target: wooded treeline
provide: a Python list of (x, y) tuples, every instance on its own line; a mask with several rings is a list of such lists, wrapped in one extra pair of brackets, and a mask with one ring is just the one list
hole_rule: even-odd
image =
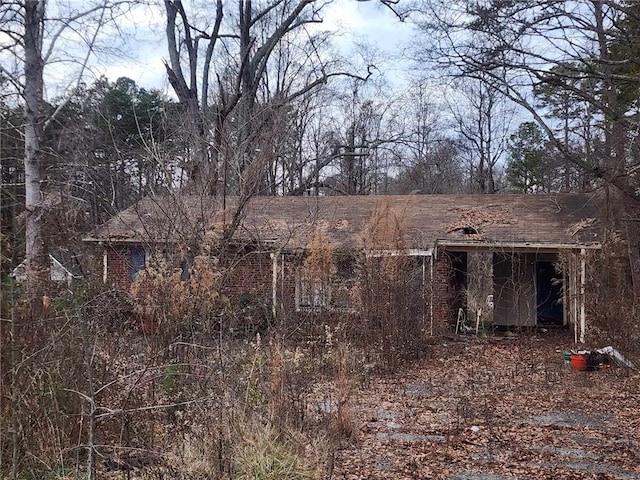
[[(514, 192), (529, 193), (594, 189), (610, 183), (634, 198), (637, 186), (638, 154), (637, 133), (639, 18), (632, 1), (557, 2), (508, 1), (403, 3), (382, 1), (377, 7), (387, 8), (389, 22), (413, 22), (417, 41), (410, 47), (406, 65), (420, 74), (409, 88), (394, 90), (394, 79), (381, 70), (363, 48), (359, 64), (341, 56), (334, 32), (320, 28), (327, 5), (313, 1), (244, 1), (208, 6), (166, 0), (155, 8), (165, 16), (167, 46), (165, 67), (172, 90), (168, 94), (139, 87), (129, 78), (88, 80), (85, 71), (90, 55), (80, 48), (73, 57), (68, 46), (79, 39), (65, 33), (78, 25), (92, 29), (91, 48), (110, 41), (112, 22), (125, 17), (132, 6), (117, 2), (96, 2), (81, 12), (50, 2), (9, 2), (2, 5), (4, 55), (15, 68), (3, 67), (2, 128), (3, 232), (25, 231), (11, 223), (27, 198), (25, 223), (28, 233), (42, 238), (32, 245), (47, 243), (39, 232), (49, 214), (40, 211), (64, 199), (78, 229), (87, 230), (145, 195), (170, 190), (248, 197), (255, 195)], [(78, 68), (63, 96), (47, 99), (44, 94), (54, 63), (66, 54)]]

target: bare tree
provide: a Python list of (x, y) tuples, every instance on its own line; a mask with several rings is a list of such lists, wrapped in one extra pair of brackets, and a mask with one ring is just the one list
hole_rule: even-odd
[[(422, 9), (422, 30), (429, 33), (429, 42), (420, 53), (421, 58), (435, 61), (450, 74), (479, 80), (528, 111), (540, 125), (558, 150), (579, 168), (604, 182), (610, 183), (634, 198), (638, 181), (632, 179), (637, 162), (629, 155), (637, 128), (634, 102), (620, 100), (621, 91), (638, 81), (630, 73), (637, 64), (633, 55), (622, 55), (619, 46), (623, 42), (628, 49), (637, 44), (630, 33), (637, 23), (638, 11), (631, 3), (621, 0), (610, 1), (592, 0), (587, 2), (569, 1), (565, 2), (521, 0), (510, 2), (492, 0), (487, 2), (437, 1)], [(546, 84), (554, 86), (576, 95), (591, 106), (591, 114), (599, 118), (605, 146), (604, 160), (591, 164), (581, 155), (571, 155), (561, 138), (554, 136), (554, 125), (545, 119), (532, 96), (532, 90)], [(594, 90), (577, 88), (577, 81), (589, 81), (600, 86)], [(570, 65), (574, 68), (553, 68)]]
[(25, 147), (24, 162), (25, 174), (26, 240), (27, 278), (34, 291), (38, 294), (38, 284), (42, 284), (49, 272), (46, 240), (44, 238), (41, 184), (43, 180), (43, 168), (40, 150), (41, 126), (40, 119), (44, 85), (43, 73), (44, 67), (42, 49), (45, 2), (24, 2), (24, 88), (23, 92), (24, 104), (24, 129)]
[(47, 217), (47, 210), (53, 200), (48, 194), (47, 187), (45, 156), (41, 145), (44, 132), (61, 110), (57, 109), (50, 113), (45, 110), (45, 68), (55, 62), (65, 61), (78, 66), (75, 78), (69, 81), (77, 85), (88, 63), (102, 27), (121, 12), (124, 4), (118, 1), (102, 0), (83, 5), (82, 10), (62, 2), (48, 2), (44, 0), (17, 0), (0, 4), (2, 42), (0, 49), (8, 60), (0, 68), (0, 72), (23, 107), (24, 115), (24, 166), (25, 174), (26, 244), (27, 282), (31, 299), (37, 299), (42, 293), (43, 285), (49, 276), (49, 262), (45, 224)]
[(314, 95), (306, 96), (297, 103), (298, 107), (289, 138), (290, 146), (289, 155), (283, 158), (282, 172), (283, 194), (290, 195), (302, 195), (306, 193), (315, 195), (319, 195), (329, 184), (326, 180), (328, 173), (340, 158), (340, 150), (337, 146), (339, 142), (337, 135), (341, 122), (336, 104), (336, 92), (334, 88), (322, 87), (315, 91)]
[(463, 150), (466, 152), (469, 166), (471, 190), (483, 193), (495, 193), (497, 189), (495, 176), (499, 163), (504, 156), (514, 110), (501, 93), (481, 80), (472, 79), (461, 82), (461, 87), (455, 91), (456, 100), (449, 101), (449, 106), (457, 124), (457, 130), (462, 140)]
[[(165, 0), (169, 57), (166, 67), (170, 82), (187, 114), (191, 149), (188, 169), (194, 191), (206, 194), (239, 194), (241, 199), (230, 223), (225, 226), (224, 238), (230, 238), (239, 221), (246, 201), (264, 185), (263, 180), (274, 158), (273, 145), (261, 145), (266, 127), (274, 118), (281, 119), (287, 116), (293, 103), (327, 82), (332, 77), (355, 75), (327, 60), (319, 51), (319, 37), (311, 32), (310, 25), (322, 22), (321, 14), (327, 3), (314, 0), (260, 1), (242, 0), (232, 3), (217, 2), (213, 16), (186, 10), (182, 2)], [(296, 63), (289, 63), (290, 69), (271, 69), (272, 63), (282, 61), (285, 43), (298, 46), (305, 53), (302, 60), (304, 68), (296, 67)], [(210, 84), (215, 78), (216, 83), (215, 94)], [(267, 97), (261, 94), (266, 90), (274, 94)], [(268, 104), (260, 103), (267, 98)]]
[(392, 191), (398, 193), (421, 193), (425, 194), (448, 193), (457, 193), (465, 191), (467, 178), (462, 168), (459, 142), (451, 138), (454, 127), (445, 115), (441, 102), (436, 96), (432, 87), (421, 81), (404, 96), (397, 100), (398, 108), (402, 110), (402, 115), (398, 115), (400, 124), (398, 129), (400, 137), (396, 143), (391, 147), (398, 159), (397, 164), (398, 173), (392, 185)]
[(386, 191), (388, 186), (388, 175), (393, 159), (391, 148), (400, 138), (400, 133), (397, 127), (396, 117), (398, 113), (390, 96), (385, 94), (385, 83), (373, 81), (365, 83), (359, 79), (349, 79), (343, 87), (342, 92), (336, 92), (335, 118), (330, 132), (332, 156), (337, 157), (333, 169), (326, 179), (328, 185), (334, 194), (351, 195), (362, 195), (382, 193)]

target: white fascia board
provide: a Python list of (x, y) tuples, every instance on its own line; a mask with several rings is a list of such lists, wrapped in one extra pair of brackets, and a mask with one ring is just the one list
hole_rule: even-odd
[(590, 249), (597, 250), (602, 248), (602, 245), (598, 243), (589, 244), (569, 243), (553, 243), (531, 242), (493, 242), (471, 241), (466, 242), (462, 241), (437, 240), (436, 245), (446, 247), (461, 247), (479, 249), (509, 249), (548, 250), (584, 249)]
[(366, 254), (367, 257), (383, 257), (406, 256), (426, 256), (430, 257), (433, 253), (433, 249), (408, 249), (404, 250), (374, 250)]

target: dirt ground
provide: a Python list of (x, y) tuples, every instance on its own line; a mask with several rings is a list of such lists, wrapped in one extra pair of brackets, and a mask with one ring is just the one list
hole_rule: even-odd
[(336, 453), (332, 479), (449, 479), (453, 480), (552, 479), (640, 479), (640, 373), (617, 367), (591, 372), (578, 372), (565, 365), (561, 352), (572, 347), (570, 337), (547, 334), (523, 337), (441, 342), (432, 347), (428, 358), (401, 368), (398, 374), (372, 377), (353, 388), (348, 413), (355, 437)]

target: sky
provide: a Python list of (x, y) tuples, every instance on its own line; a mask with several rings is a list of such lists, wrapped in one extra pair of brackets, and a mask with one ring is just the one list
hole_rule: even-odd
[(123, 46), (124, 54), (121, 58), (111, 58), (109, 62), (102, 62), (92, 66), (91, 75), (97, 78), (104, 74), (111, 82), (121, 77), (128, 77), (135, 81), (139, 86), (149, 89), (153, 88), (168, 91), (169, 86), (167, 81), (163, 61), (167, 56), (167, 49), (165, 37), (165, 19), (161, 10), (138, 4), (134, 6), (122, 21), (120, 26), (126, 34), (130, 36), (127, 43)]
[[(353, 57), (355, 41), (380, 52), (375, 62), (381, 75), (398, 85), (402, 83), (407, 66), (406, 62), (402, 61), (399, 54), (412, 36), (412, 29), (409, 24), (400, 22), (393, 13), (375, 1), (337, 0), (326, 7), (321, 28), (338, 33), (336, 40), (337, 48), (348, 57)], [(100, 65), (92, 64), (91, 76), (96, 78), (103, 74), (112, 81), (122, 76), (127, 76), (143, 87), (159, 89), (171, 94), (162, 60), (168, 57), (165, 36), (165, 20), (161, 11), (138, 4), (127, 16), (121, 27), (135, 37), (123, 48), (131, 54), (121, 58), (114, 58)]]

